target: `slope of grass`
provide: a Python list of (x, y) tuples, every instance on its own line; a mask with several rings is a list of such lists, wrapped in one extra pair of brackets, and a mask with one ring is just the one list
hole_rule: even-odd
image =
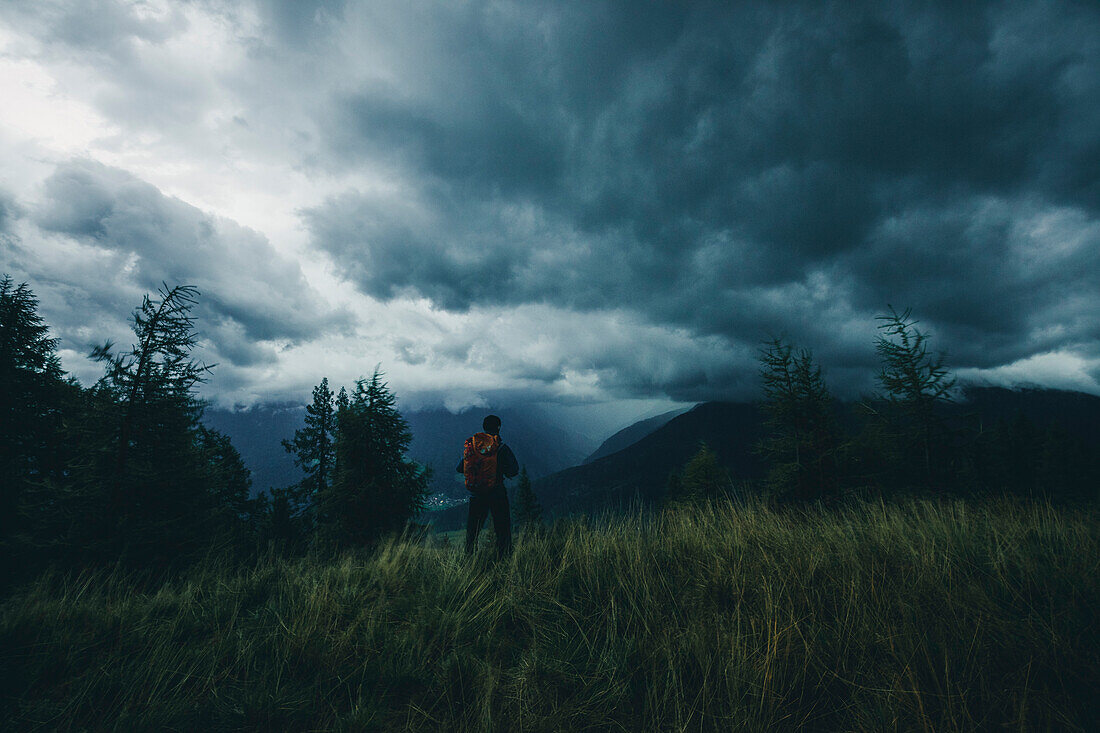
[(0, 721), (4, 729), (222, 729), (624, 730), (773, 729), (864, 730), (1089, 729), (1097, 717), (1100, 533), (1096, 513), (1060, 511), (1043, 505), (910, 502), (894, 506), (864, 505), (830, 513), (775, 513), (762, 506), (708, 506), (655, 517), (562, 523), (541, 536), (521, 538), (511, 559), (496, 564), (487, 553), (468, 559), (456, 548), (390, 542), (374, 553), (329, 562), (268, 560), (246, 570), (209, 567), (155, 588), (141, 588), (119, 573), (42, 577), (0, 606)]

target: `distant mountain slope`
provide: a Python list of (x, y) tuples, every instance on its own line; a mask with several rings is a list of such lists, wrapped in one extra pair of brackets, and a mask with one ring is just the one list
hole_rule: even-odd
[[(704, 440), (711, 446), (736, 481), (761, 477), (766, 467), (753, 452), (753, 445), (764, 435), (763, 416), (758, 404), (709, 402), (676, 417), (637, 442), (617, 452), (534, 481), (533, 488), (547, 512), (555, 515), (615, 509), (629, 504), (634, 497), (649, 502), (662, 496), (670, 473), (682, 467)], [(1025, 417), (1041, 427), (1055, 426), (1100, 451), (1100, 397), (1079, 392), (970, 386), (964, 391), (965, 398), (948, 409), (953, 421), (973, 427), (992, 428), (997, 421)], [(456, 529), (464, 525), (466, 508), (464, 504), (428, 516), (440, 530)], [(853, 427), (859, 423), (857, 403), (838, 403), (841, 421)]]
[(639, 421), (617, 432), (602, 443), (598, 448), (582, 462), (587, 464), (627, 448), (666, 424), (672, 419), (686, 412), (692, 408), (681, 408)]
[[(555, 515), (620, 508), (628, 505), (636, 497), (648, 503), (662, 495), (670, 474), (684, 465), (697, 451), (701, 442), (707, 442), (736, 480), (750, 479), (761, 475), (764, 466), (751, 450), (761, 432), (761, 415), (757, 405), (742, 403), (710, 402), (701, 404), (674, 418), (637, 442), (611, 455), (533, 481), (533, 488), (545, 510)], [(456, 529), (464, 525), (465, 503), (447, 510), (433, 513), (427, 517), (440, 530)]]
[(588, 464), (565, 470), (534, 482), (533, 486), (543, 506), (552, 512), (585, 510), (627, 504), (636, 496), (645, 501), (651, 501), (662, 494), (671, 473), (680, 468), (697, 452), (701, 443), (706, 442), (716, 453), (720, 462), (728, 468), (735, 481), (758, 477), (763, 466), (751, 449), (761, 434), (761, 414), (758, 405), (741, 403), (711, 402), (702, 404), (668, 421), (665, 425), (624, 449)]
[[(236, 411), (207, 407), (202, 420), (207, 426), (228, 435), (252, 473), (254, 491), (285, 487), (299, 481), (304, 474), (294, 466), (293, 457), (282, 448), (281, 441), (290, 438), (304, 423), (304, 406), (280, 405), (259, 405), (248, 410)], [(435, 469), (430, 491), (454, 498), (466, 498), (461, 478), (453, 469), (460, 458), (464, 439), (481, 428), (481, 420), (490, 410), (469, 411), (458, 416), (444, 410), (402, 412), (414, 436), (408, 453), (411, 458)], [(579, 463), (590, 449), (593, 441), (556, 426), (549, 418), (534, 410), (502, 408), (496, 412), (503, 419), (502, 436), (534, 479)]]
[(1031, 388), (1009, 389), (994, 387), (971, 387), (964, 389), (965, 400), (957, 408), (965, 413), (980, 416), (987, 430), (998, 419), (1010, 420), (1022, 415), (1041, 427), (1056, 426), (1086, 443), (1100, 445), (1100, 397), (1090, 394), (1073, 391)]
[(253, 492), (266, 491), (271, 488), (280, 488), (299, 482), (304, 474), (294, 465), (293, 457), (282, 448), (281, 440), (293, 437), (294, 432), (304, 424), (304, 407), (296, 405), (261, 405), (247, 410), (236, 411), (209, 407), (204, 411), (203, 421), (208, 427), (228, 435), (252, 474)]

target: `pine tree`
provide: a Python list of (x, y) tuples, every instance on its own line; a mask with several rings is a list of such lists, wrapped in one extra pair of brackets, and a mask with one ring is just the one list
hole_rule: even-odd
[(406, 454), (412, 438), (406, 422), (395, 407), (396, 399), (382, 379), (382, 374), (377, 368), (370, 380), (357, 380), (355, 391), (347, 398), (343, 392), (337, 402), (336, 469), (331, 486), (316, 498), (316, 519), (321, 542), (337, 548), (370, 544), (386, 532), (402, 529), (408, 520), (424, 508), (430, 472), (407, 458)]
[[(93, 350), (92, 357), (107, 364), (106, 373), (100, 384), (114, 395), (120, 407), (115, 454), (114, 476), (111, 481), (108, 523), (114, 527), (123, 511), (145, 506), (164, 487), (156, 485), (163, 479), (163, 466), (173, 466), (173, 473), (179, 471), (201, 409), (191, 390), (212, 367), (189, 359), (190, 353), (198, 341), (191, 312), (199, 293), (193, 286), (181, 285), (169, 289), (165, 283), (158, 292), (159, 298), (143, 297), (142, 305), (134, 313), (133, 329), (138, 341), (128, 352), (116, 354), (110, 342)], [(131, 457), (135, 452), (141, 457), (137, 466), (132, 464)]]
[(48, 440), (48, 435), (55, 429), (58, 389), (63, 377), (56, 351), (58, 340), (48, 336), (48, 327), (38, 313), (38, 301), (25, 282), (15, 287), (10, 276), (6, 275), (0, 281), (0, 469), (5, 477), (42, 475), (48, 471), (43, 449)]
[(719, 464), (718, 457), (706, 442), (702, 442), (697, 452), (685, 465), (680, 478), (680, 493), (686, 500), (694, 502), (717, 499), (727, 495), (731, 485), (731, 479), (726, 469)]
[(833, 493), (837, 487), (837, 455), (839, 435), (833, 412), (833, 399), (824, 380), (821, 368), (814, 361), (811, 351), (804, 349), (795, 354), (792, 347), (779, 339), (773, 339), (760, 354), (764, 398), (765, 424), (769, 434), (757, 447), (772, 463), (768, 478), (769, 485), (782, 496), (805, 500)]
[(928, 353), (928, 335), (918, 329), (909, 309), (899, 314), (889, 305), (889, 313), (875, 317), (881, 322), (878, 328), (884, 333), (876, 339), (876, 349), (883, 363), (878, 377), (888, 408), (882, 416), (890, 439), (897, 444), (900, 456), (910, 469), (907, 473), (917, 475), (925, 487), (931, 486), (944, 471), (936, 469), (946, 467), (946, 430), (938, 413), (939, 406), (952, 401), (951, 392), (956, 380), (950, 376), (942, 353), (935, 356)]
[(705, 442), (700, 445), (699, 450), (688, 462), (685, 466), (681, 481), (682, 490), (688, 495), (698, 499), (713, 499), (721, 497), (729, 488), (731, 484), (728, 472), (719, 464), (717, 456)]
[(25, 282), (15, 287), (11, 277), (5, 274), (0, 281), (0, 554), (12, 559), (14, 534), (25, 530), (21, 516), (32, 494), (39, 495), (50, 488), (44, 484), (60, 475), (63, 461), (60, 456), (63, 442), (59, 439), (63, 401), (67, 392), (56, 351), (57, 340), (48, 336), (48, 327), (38, 313), (38, 301)]
[[(338, 436), (342, 416), (345, 415), (350, 407), (350, 398), (346, 388), (342, 386), (339, 391), (335, 400), (335, 416), (336, 436)], [(341, 467), (339, 451), (335, 451), (336, 440), (334, 435), (334, 454), (333, 475), (334, 477), (340, 473)]]
[(516, 498), (514, 515), (517, 526), (529, 530), (542, 524), (543, 509), (532, 489), (531, 481), (525, 466), (523, 467), (519, 475), (515, 494)]
[[(313, 502), (315, 496), (327, 492), (331, 484), (335, 461), (336, 404), (326, 376), (313, 390), (313, 402), (306, 406), (305, 426), (296, 431), (292, 440), (281, 441), (284, 449), (295, 456), (295, 464), (307, 475), (295, 488), (293, 496), (299, 511)], [(346, 391), (342, 390), (343, 400), (346, 403)]]

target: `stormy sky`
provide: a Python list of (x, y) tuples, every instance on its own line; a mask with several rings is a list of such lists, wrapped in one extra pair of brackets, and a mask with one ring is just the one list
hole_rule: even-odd
[(756, 355), (762, 340), (777, 335), (814, 350), (836, 392), (849, 395), (873, 387), (875, 314), (909, 307), (962, 379), (1100, 391), (1100, 8), (1096, 2), (649, 3), (645, 2), (159, 2), (6, 0), (0, 14), (0, 269), (30, 283), (60, 343), (64, 366), (88, 384), (100, 373), (84, 356), (106, 338), (129, 344), (128, 313), (162, 282), (198, 285), (202, 359), (219, 364), (202, 393), (220, 405), (305, 400), (322, 375), (344, 384), (382, 364), (395, 391), (410, 404), (454, 408), (509, 400), (614, 406), (750, 398), (758, 393)]

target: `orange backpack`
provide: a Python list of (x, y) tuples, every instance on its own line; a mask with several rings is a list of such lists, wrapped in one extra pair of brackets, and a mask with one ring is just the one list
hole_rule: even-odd
[(472, 436), (465, 441), (463, 457), (463, 470), (466, 488), (472, 493), (481, 494), (488, 493), (497, 487), (499, 478), (497, 468), (497, 454), (500, 447), (500, 437), (481, 432)]

